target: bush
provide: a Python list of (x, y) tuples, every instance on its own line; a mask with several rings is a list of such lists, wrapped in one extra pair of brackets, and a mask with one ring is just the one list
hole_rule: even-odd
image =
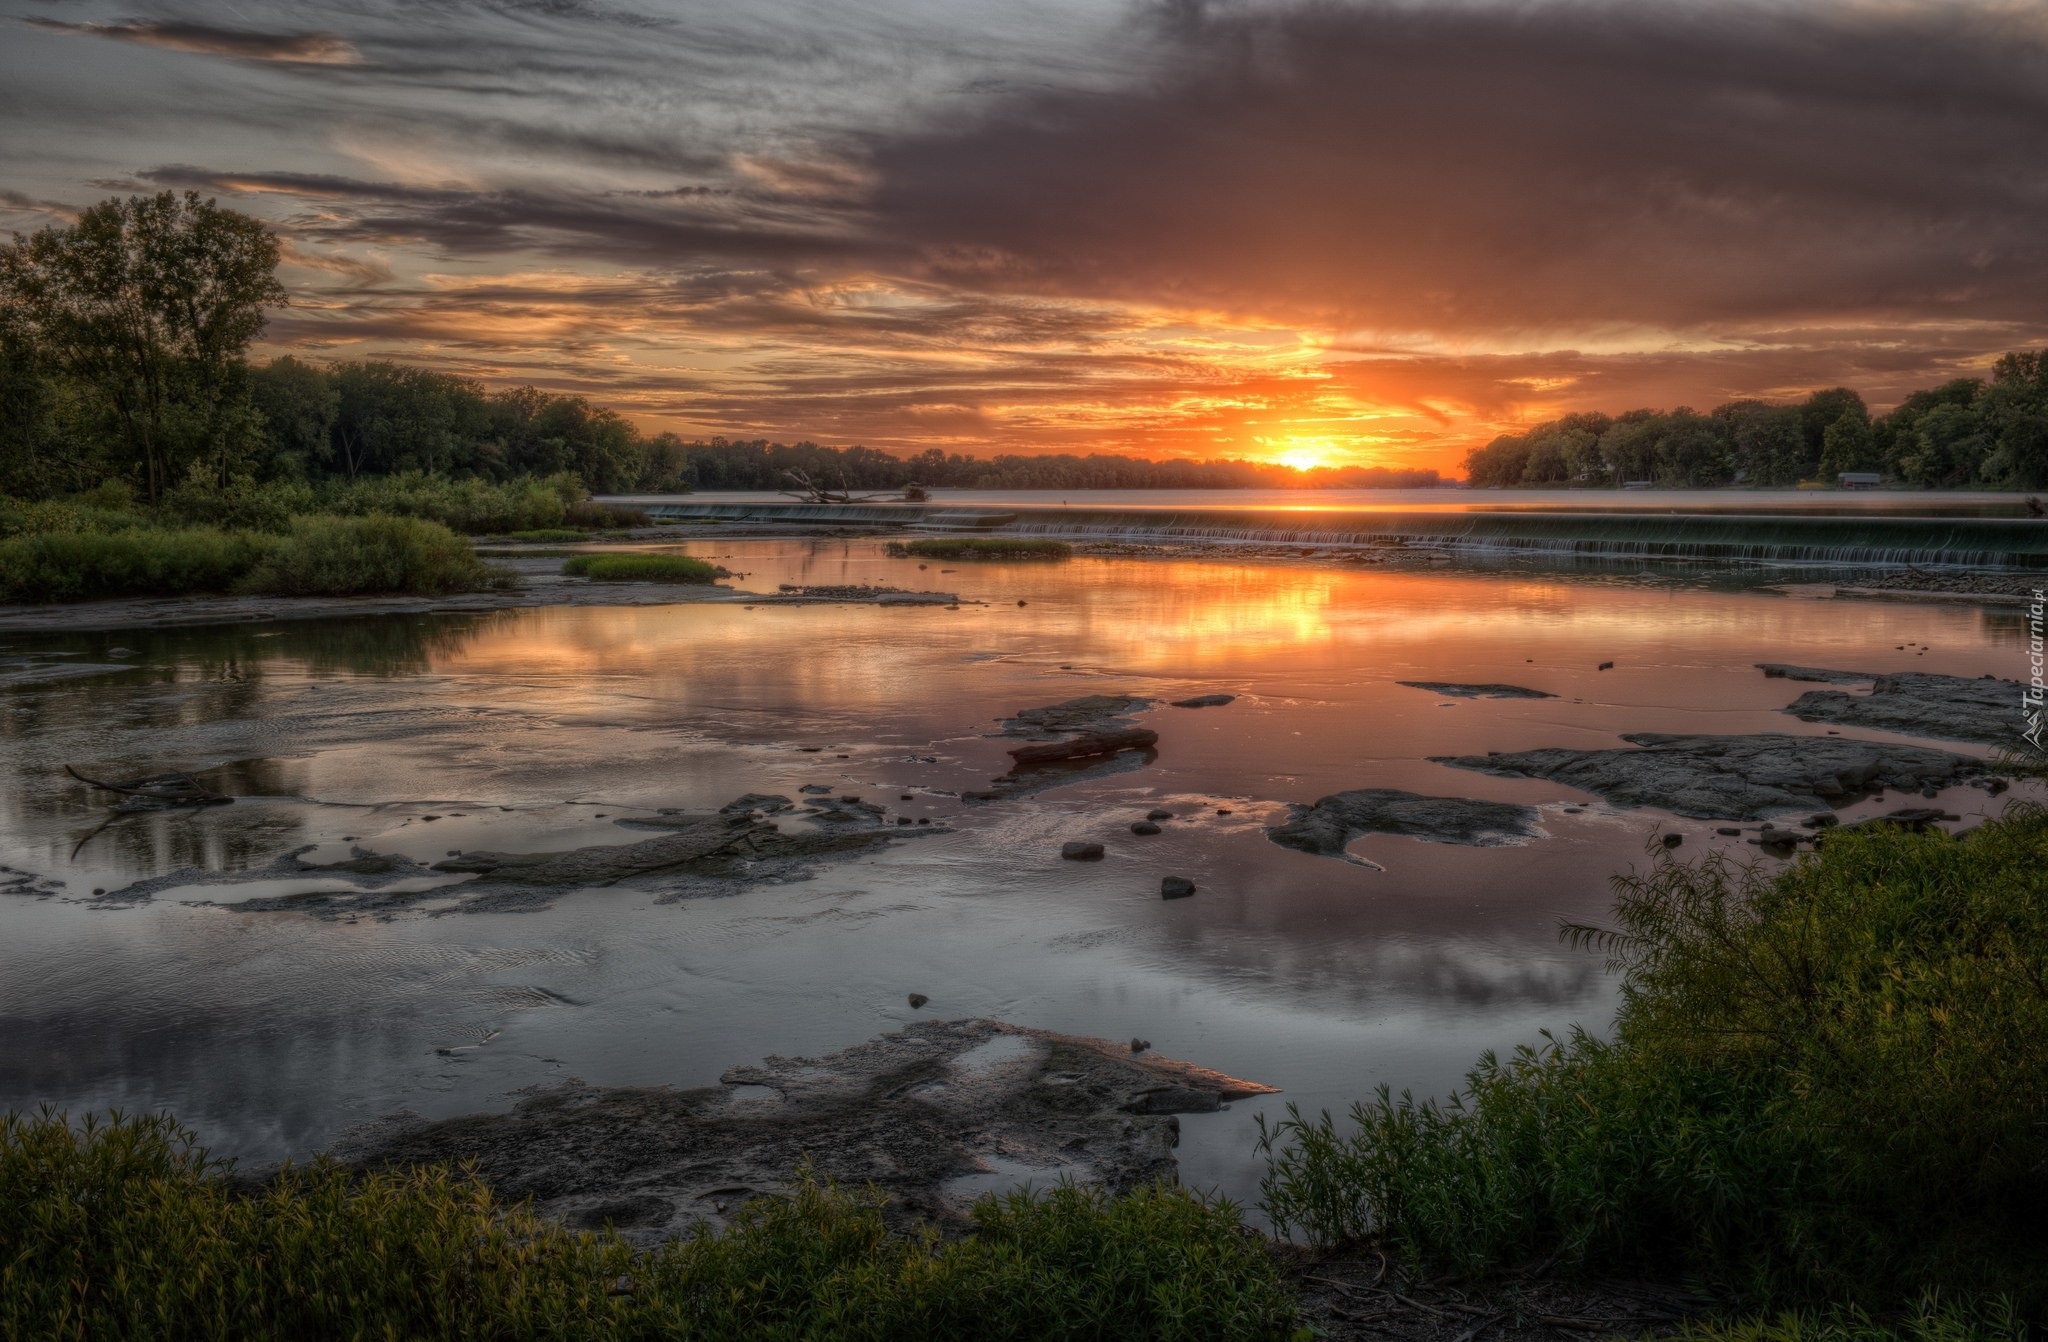
[(919, 538), (908, 542), (890, 542), (887, 547), (888, 554), (898, 557), (928, 557), (946, 560), (1067, 559), (1073, 554), (1071, 545), (1057, 540), (989, 537)]
[(517, 480), (498, 485), (479, 480), (459, 480), (411, 472), (392, 476), (363, 477), (351, 482), (332, 482), (317, 491), (316, 503), (320, 511), (357, 516), (379, 514), (428, 519), (465, 534), (500, 534), (514, 531), (561, 528), (569, 500), (582, 497), (582, 485), (572, 476)]
[(277, 543), (276, 538), (204, 528), (171, 530), (149, 527), (131, 527), (120, 531), (48, 530), (0, 541), (0, 602), (56, 602), (143, 596), (161, 596), (230, 591)]
[(1580, 1034), (1478, 1065), (1463, 1092), (1442, 1105), (1387, 1094), (1353, 1108), (1351, 1133), (1296, 1112), (1261, 1134), (1270, 1163), (1262, 1194), (1275, 1224), (1321, 1243), (1376, 1236), (1412, 1260), (1477, 1273), (1552, 1254), (1567, 1267), (1699, 1274), (1738, 1299), (1770, 1302), (1835, 1300), (1892, 1308), (1929, 1288), (1966, 1296), (2008, 1295), (2028, 1311), (2048, 1301), (2048, 1098), (2048, 812), (2021, 803), (1962, 839), (1878, 827), (1829, 835), (1821, 852), (1770, 878), (1713, 856), (1690, 864), (1660, 859), (1647, 874), (1620, 880), (1616, 930), (1567, 929), (1577, 940), (1606, 947), (1625, 979), (1613, 1044)]
[(619, 529), (649, 526), (650, 518), (644, 510), (632, 507), (608, 504), (586, 499), (570, 503), (566, 510), (566, 519), (570, 525), (593, 530)]
[(233, 480), (224, 488), (199, 473), (165, 493), (158, 510), (161, 520), (181, 526), (208, 526), (234, 530), (257, 530), (281, 534), (290, 529), (293, 518), (314, 510), (314, 491), (307, 485), (294, 482), (259, 484), (244, 478)]
[(467, 541), (437, 523), (411, 518), (372, 516), (359, 518), (318, 517), (301, 519), (242, 584), (247, 591), (290, 596), (402, 593), (435, 595), (505, 586), (510, 576), (482, 562)]
[(681, 583), (709, 583), (724, 573), (721, 569), (702, 560), (682, 555), (645, 554), (599, 554), (579, 556), (568, 560), (563, 567), (564, 574), (585, 577), (595, 581), (647, 581)]
[(934, 1234), (890, 1235), (876, 1195), (855, 1196), (801, 1174), (791, 1196), (751, 1203), (727, 1230), (638, 1252), (614, 1235), (572, 1232), (502, 1203), (474, 1177), (433, 1167), (358, 1176), (325, 1161), (284, 1171), (258, 1191), (243, 1194), (169, 1116), (71, 1124), (50, 1114), (0, 1119), (0, 1337), (258, 1339), (334, 1338), (781, 1339), (1250, 1339), (1282, 1336), (1293, 1311), (1260, 1240), (1244, 1231), (1231, 1204), (1164, 1187), (1117, 1198), (1073, 1187), (979, 1203), (971, 1236), (948, 1244)]

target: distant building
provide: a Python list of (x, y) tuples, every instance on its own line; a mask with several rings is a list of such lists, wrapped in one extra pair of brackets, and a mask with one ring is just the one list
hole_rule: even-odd
[(1838, 477), (1839, 486), (1844, 489), (1865, 489), (1877, 487), (1881, 482), (1881, 474), (1874, 472), (1841, 472)]

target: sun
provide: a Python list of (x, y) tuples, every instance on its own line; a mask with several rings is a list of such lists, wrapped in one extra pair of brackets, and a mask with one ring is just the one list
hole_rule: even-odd
[(1271, 462), (1303, 473), (1335, 464), (1339, 456), (1332, 443), (1325, 439), (1294, 436), (1277, 439), (1273, 444), (1283, 448), (1266, 459)]
[(1320, 468), (1328, 464), (1327, 455), (1319, 448), (1296, 448), (1281, 453), (1271, 459), (1277, 464), (1299, 471), (1304, 472)]

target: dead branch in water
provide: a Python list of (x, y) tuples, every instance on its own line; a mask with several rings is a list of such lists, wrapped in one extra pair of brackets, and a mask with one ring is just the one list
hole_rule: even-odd
[(190, 775), (176, 772), (136, 779), (126, 783), (113, 783), (89, 777), (67, 764), (65, 769), (73, 778), (99, 789), (170, 805), (213, 805), (230, 803), (234, 798), (205, 789)]

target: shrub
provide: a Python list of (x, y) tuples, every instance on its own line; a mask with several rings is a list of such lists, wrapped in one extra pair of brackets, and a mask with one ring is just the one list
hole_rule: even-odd
[(9, 602), (52, 602), (229, 591), (278, 543), (272, 537), (202, 528), (172, 530), (149, 527), (132, 527), (114, 532), (48, 530), (0, 541), (0, 599)]
[(616, 505), (586, 499), (570, 503), (566, 509), (566, 519), (570, 525), (594, 530), (619, 529), (648, 526), (651, 520), (645, 511), (635, 507)]
[(165, 493), (158, 510), (162, 520), (181, 526), (209, 526), (233, 530), (257, 530), (278, 533), (288, 531), (294, 517), (314, 510), (314, 490), (309, 486), (294, 482), (258, 483), (239, 477), (223, 488), (201, 474), (197, 474)]
[(791, 1196), (751, 1203), (728, 1229), (638, 1252), (614, 1235), (572, 1232), (502, 1203), (476, 1178), (437, 1167), (358, 1175), (324, 1161), (284, 1171), (256, 1192), (237, 1192), (189, 1134), (165, 1116), (72, 1124), (50, 1115), (0, 1118), (0, 1337), (282, 1339), (342, 1337), (628, 1339), (1221, 1339), (1281, 1337), (1293, 1311), (1260, 1240), (1244, 1231), (1231, 1204), (1161, 1187), (1118, 1198), (1073, 1187), (979, 1203), (971, 1236), (947, 1244), (931, 1232), (896, 1237), (885, 1227), (878, 1195), (850, 1195), (801, 1173)]
[(516, 480), (501, 485), (479, 480), (459, 480), (413, 472), (390, 476), (363, 477), (351, 482), (331, 482), (317, 493), (319, 510), (347, 515), (383, 514), (428, 519), (465, 534), (500, 534), (513, 531), (558, 528), (563, 524), (567, 501), (563, 494), (580, 497), (583, 489), (573, 476)]
[(888, 543), (887, 552), (896, 557), (929, 557), (947, 560), (1064, 559), (1072, 555), (1072, 546), (1058, 540), (992, 537), (936, 537)]
[(509, 582), (507, 574), (482, 562), (467, 541), (437, 523), (411, 518), (371, 516), (358, 518), (317, 517), (301, 519), (245, 581), (244, 590), (280, 595), (352, 595), (394, 593), (435, 594), (480, 590)]
[(1261, 1191), (1275, 1224), (1322, 1243), (1377, 1236), (1411, 1259), (1476, 1273), (1551, 1254), (1570, 1267), (1699, 1273), (1738, 1299), (1793, 1302), (1830, 1299), (1890, 1308), (1926, 1288), (1977, 1296), (2008, 1294), (2025, 1310), (2048, 1302), (2048, 1225), (2037, 1214), (2048, 1187), (2048, 811), (2021, 803), (1962, 839), (1878, 827), (1829, 835), (1821, 852), (1772, 877), (1713, 856), (1690, 864), (1660, 859), (1647, 874), (1620, 879), (1615, 930), (1567, 929), (1576, 940), (1605, 947), (1625, 977), (1613, 1044), (1578, 1033), (1500, 1061), (1489, 1054), (1445, 1104), (1388, 1095), (1353, 1107), (1351, 1132), (1295, 1112), (1261, 1134), (1270, 1167)]
[(585, 577), (595, 581), (647, 581), (681, 583), (709, 583), (724, 573), (718, 567), (690, 556), (655, 554), (597, 554), (573, 557), (562, 566), (565, 574)]

